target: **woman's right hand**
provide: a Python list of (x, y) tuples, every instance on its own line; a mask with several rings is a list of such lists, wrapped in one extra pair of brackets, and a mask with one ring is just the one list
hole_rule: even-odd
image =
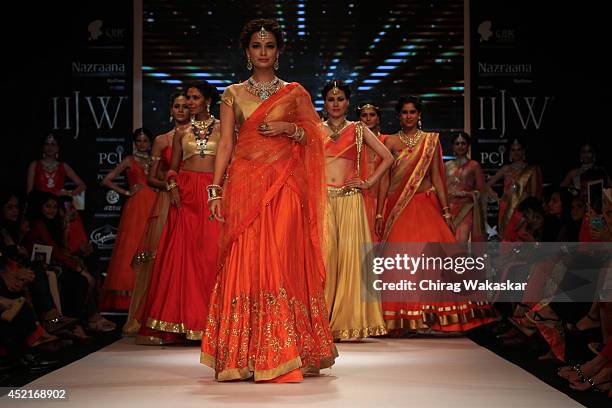
[(215, 199), (217, 200), (212, 200), (209, 204), (209, 208), (212, 216), (219, 222), (225, 222), (225, 221), (222, 215), (221, 208), (221, 200), (219, 199)]
[(179, 187), (177, 186), (169, 191), (171, 199), (171, 204), (179, 208), (181, 207), (181, 203), (179, 191)]
[(380, 218), (375, 220), (375, 232), (379, 239), (383, 239), (382, 238), (384, 231), (384, 223), (382, 218)]

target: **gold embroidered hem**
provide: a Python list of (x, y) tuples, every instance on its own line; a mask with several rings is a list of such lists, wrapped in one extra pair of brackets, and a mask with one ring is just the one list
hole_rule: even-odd
[(330, 198), (343, 197), (351, 196), (357, 194), (361, 194), (361, 189), (357, 188), (346, 187), (346, 186), (341, 187), (327, 186), (328, 197)]
[(364, 328), (365, 329), (352, 329), (336, 330), (332, 330), (332, 335), (334, 339), (350, 339), (355, 338), (359, 339), (368, 337), (373, 336), (381, 336), (387, 334), (387, 330), (385, 325), (380, 325), (380, 326)]
[(203, 331), (190, 330), (182, 323), (174, 323), (161, 321), (150, 318), (147, 321), (147, 327), (157, 330), (167, 332), (175, 333), (184, 334), (188, 340), (201, 340), (202, 338)]
[(495, 310), (485, 303), (475, 303), (471, 304), (464, 304), (457, 306), (445, 306), (423, 305), (421, 310), (416, 310), (384, 311), (387, 330), (407, 329), (411, 330), (428, 329), (433, 328), (445, 331), (465, 331), (484, 324), (492, 322), (496, 317)]
[[(249, 360), (247, 367), (226, 369), (215, 374), (215, 378), (219, 381), (227, 381), (254, 378), (255, 381), (264, 381), (273, 379), (299, 368), (304, 376), (314, 376), (319, 375), (320, 370), (328, 368), (332, 366), (338, 356), (337, 349), (334, 348), (334, 352), (332, 357), (324, 358), (320, 360), (319, 366), (310, 365), (302, 366), (302, 361), (299, 356), (272, 369), (266, 370), (254, 370), (255, 365), (252, 359)], [(201, 352), (200, 357), (200, 363), (214, 369), (216, 365), (216, 360), (212, 355)]]

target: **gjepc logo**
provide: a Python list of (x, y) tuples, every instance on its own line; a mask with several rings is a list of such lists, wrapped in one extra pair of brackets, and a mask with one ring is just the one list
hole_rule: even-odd
[(103, 24), (103, 20), (95, 20), (91, 22), (90, 23), (88, 27), (89, 37), (88, 36), (89, 41), (96, 40), (103, 34), (101, 29)]

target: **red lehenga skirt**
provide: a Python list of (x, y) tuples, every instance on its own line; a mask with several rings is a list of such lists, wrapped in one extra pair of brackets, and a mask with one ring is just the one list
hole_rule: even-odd
[(141, 237), (147, 225), (147, 218), (156, 199), (156, 193), (148, 187), (144, 187), (132, 197), (129, 198), (124, 206), (116, 240), (107, 272), (100, 309), (125, 310), (129, 309), (131, 293), (134, 287), (135, 275), (131, 265), (133, 257), (136, 252)]
[(139, 332), (139, 338), (148, 338), (150, 343), (159, 344), (176, 340), (178, 334), (184, 334), (189, 340), (200, 340), (205, 326), (211, 292), (215, 281), (218, 248), (219, 226), (217, 220), (209, 220), (206, 186), (212, 183), (213, 174), (181, 170), (177, 178), (181, 200), (180, 208), (171, 206), (166, 224), (159, 243), (155, 263), (151, 277), (144, 313), (146, 323)]
[[(474, 303), (465, 301), (449, 302), (434, 302), (430, 301), (416, 302), (386, 301), (384, 292), (382, 302), (384, 317), (388, 330), (403, 329), (417, 330), (422, 329), (429, 329), (447, 332), (462, 332), (493, 321), (495, 315), (491, 306), (485, 303)], [(395, 222), (387, 238), (388, 243), (455, 243), (456, 239), (441, 215), (441, 208), (436, 194), (431, 192), (421, 192), (415, 194)]]

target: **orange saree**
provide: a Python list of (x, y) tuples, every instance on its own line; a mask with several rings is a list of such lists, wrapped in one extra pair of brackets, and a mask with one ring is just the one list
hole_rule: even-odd
[[(254, 378), (256, 382), (274, 379), (300, 368), (303, 373), (315, 373), (332, 365), (337, 354), (329, 327), (324, 295), (325, 270), (321, 245), (325, 203), (323, 132), (319, 118), (313, 107), (308, 93), (297, 83), (290, 83), (260, 104), (241, 126), (224, 189), (223, 212), (226, 221), (222, 228), (219, 252), (220, 270), (212, 293), (207, 324), (202, 340), (200, 362), (215, 369), (217, 381)], [(257, 131), (257, 126), (264, 121), (291, 121), (305, 130), (305, 143), (298, 145), (285, 136), (263, 137)]]
[[(438, 133), (425, 133), (420, 143), (414, 149), (406, 148), (398, 155), (392, 168), (387, 203), (386, 226), (382, 242), (395, 243), (420, 243), (439, 242), (454, 243), (456, 239), (441, 215), (441, 206), (433, 188), (425, 192), (416, 192), (432, 166), (439, 166), (441, 178), (445, 176)], [(492, 310), (489, 306), (473, 304), (465, 301), (451, 302), (417, 302), (385, 301), (385, 293), (383, 293), (383, 311), (388, 329), (431, 329), (448, 332), (465, 331), (491, 321)], [(436, 164), (433, 160), (437, 149), (440, 159)]]

